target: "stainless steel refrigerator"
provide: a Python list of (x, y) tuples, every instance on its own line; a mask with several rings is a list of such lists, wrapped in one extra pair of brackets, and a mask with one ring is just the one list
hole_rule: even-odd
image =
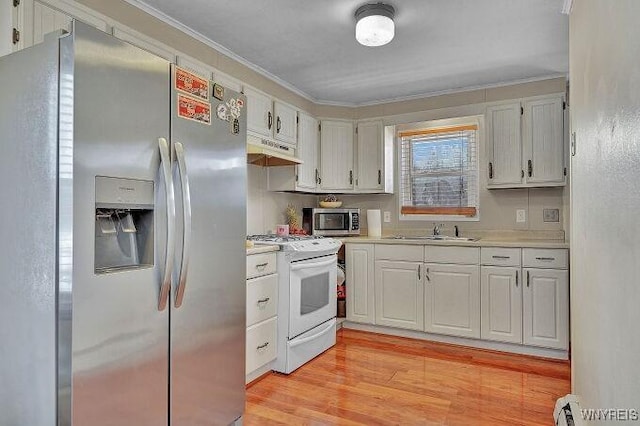
[(239, 418), (244, 410), (246, 173), (246, 116), (245, 97), (193, 75), (160, 58), (83, 24), (75, 23), (71, 34), (50, 34), (43, 43), (0, 59), (1, 94), (0, 99), (0, 196), (2, 208), (0, 255), (0, 378), (0, 425), (25, 425), (166, 425), (183, 426), (229, 424)]

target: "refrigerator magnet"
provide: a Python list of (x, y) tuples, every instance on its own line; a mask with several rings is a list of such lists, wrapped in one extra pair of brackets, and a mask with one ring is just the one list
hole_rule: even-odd
[(222, 101), (223, 99), (224, 101), (224, 87), (214, 82), (213, 87), (212, 96), (217, 99)]
[(181, 94), (178, 94), (178, 117), (209, 125), (211, 124), (211, 104), (203, 102)]
[(209, 81), (176, 66), (175, 71), (175, 88), (190, 95), (206, 101), (209, 101)]
[(229, 112), (228, 107), (224, 104), (219, 104), (216, 109), (216, 113), (218, 118), (221, 120), (225, 121), (229, 121)]

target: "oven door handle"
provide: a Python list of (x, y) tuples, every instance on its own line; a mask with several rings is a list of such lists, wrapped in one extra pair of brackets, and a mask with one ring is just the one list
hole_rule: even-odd
[(290, 268), (293, 271), (303, 269), (312, 268), (316, 268), (328, 266), (336, 262), (337, 258), (335, 255), (331, 255), (329, 260), (318, 262), (304, 262), (292, 264)]
[(333, 328), (333, 322), (331, 322), (325, 329), (311, 336), (306, 337), (298, 340), (290, 344), (290, 348), (293, 348), (308, 342), (316, 339), (326, 334), (332, 330)]

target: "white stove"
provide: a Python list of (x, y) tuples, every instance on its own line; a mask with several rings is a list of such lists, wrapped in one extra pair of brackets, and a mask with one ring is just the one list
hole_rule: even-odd
[(336, 343), (336, 318), (337, 253), (342, 243), (336, 239), (317, 236), (294, 235), (280, 236), (270, 235), (253, 235), (246, 238), (257, 244), (268, 244), (281, 246), (277, 256), (279, 302), (278, 307), (278, 353), (274, 369), (285, 374), (289, 374)]
[(247, 237), (248, 240), (254, 241), (255, 244), (262, 244), (279, 245), (282, 252), (289, 252), (288, 257), (290, 261), (312, 258), (337, 253), (342, 244), (341, 242), (335, 239), (312, 235), (298, 235), (278, 236), (274, 234), (266, 234), (264, 235), (252, 235)]

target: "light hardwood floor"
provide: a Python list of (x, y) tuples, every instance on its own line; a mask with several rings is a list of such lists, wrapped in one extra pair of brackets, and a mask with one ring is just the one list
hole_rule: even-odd
[(274, 373), (248, 387), (244, 425), (266, 425), (275, 424), (298, 425), (482, 425), (490, 426), (509, 425), (553, 425), (552, 413), (556, 398), (570, 392), (570, 366), (568, 361), (555, 361), (417, 340), (344, 329), (339, 331), (337, 345), (288, 376)]

